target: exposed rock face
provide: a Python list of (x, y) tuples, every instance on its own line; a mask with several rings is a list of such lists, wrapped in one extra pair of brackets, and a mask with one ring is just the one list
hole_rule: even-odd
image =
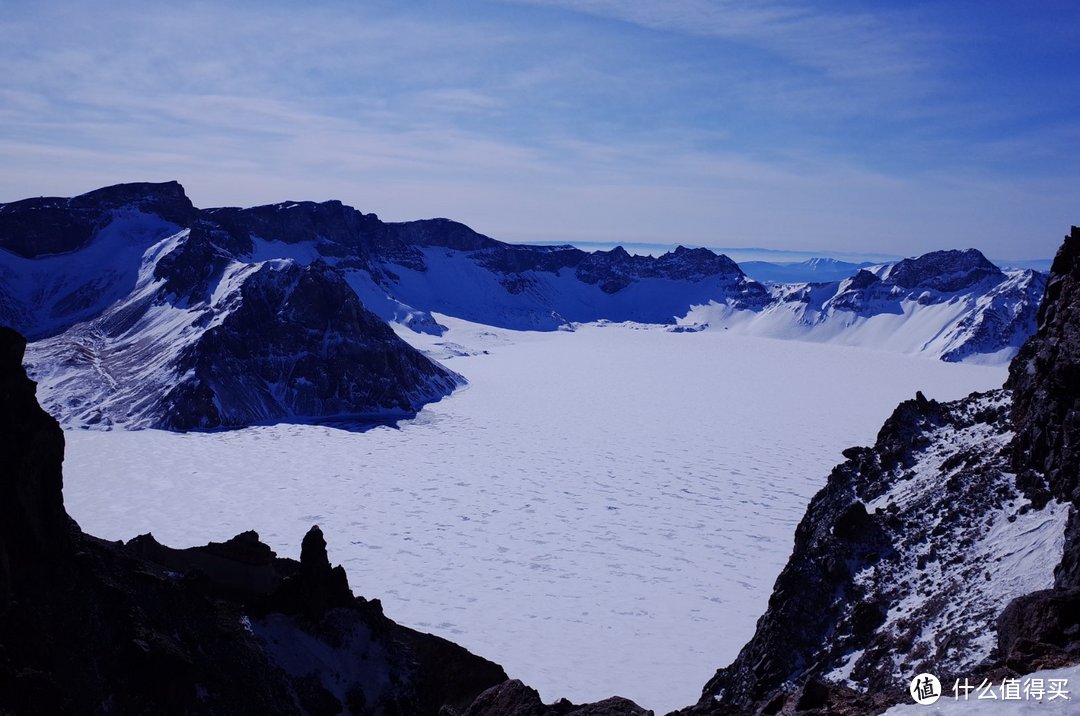
[[(605, 293), (612, 294), (625, 288), (635, 281), (646, 278), (697, 281), (715, 277), (734, 283), (739, 282), (745, 276), (736, 263), (726, 256), (716, 254), (706, 249), (690, 249), (680, 246), (673, 251), (654, 259), (648, 256), (631, 255), (621, 247), (586, 255), (576, 266), (576, 276), (585, 283), (598, 285)], [(761, 304), (768, 300), (767, 291), (759, 284), (747, 282), (745, 288), (746, 296), (741, 296), (746, 305)]]
[(1007, 385), (1014, 393), (1013, 419), (1017, 426), (1017, 435), (1014, 444), (1014, 458), (1018, 468), (1027, 468), (1043, 474), (1051, 495), (1080, 504), (1080, 351), (1080, 228), (1073, 227), (1054, 260), (1044, 302), (1039, 310), (1037, 332), (1023, 348), (1011, 365)]
[(931, 252), (917, 258), (903, 260), (894, 265), (888, 273), (888, 282), (901, 288), (910, 289), (917, 288), (930, 289), (942, 292), (955, 292), (985, 281), (989, 279), (994, 282), (1002, 281), (1006, 275), (976, 249)]
[(174, 370), (184, 377), (166, 393), (155, 413), (152, 426), (177, 430), (240, 426), (263, 421), (388, 413), (408, 416), (420, 407), (426, 397), (450, 393), (458, 383), (458, 379), (400, 341), (386, 323), (364, 309), (344, 280), (320, 261), (304, 267), (291, 264), (279, 269), (264, 263), (241, 283), (236, 308), (187, 347), (174, 363)]
[[(1007, 388), (942, 405), (921, 396), (900, 405), (881, 430), (873, 448), (851, 448), (812, 501), (796, 533), (794, 548), (754, 636), (731, 665), (720, 670), (704, 689), (701, 701), (684, 713), (718, 714), (734, 708), (771, 713), (874, 713), (907, 698), (907, 682), (916, 674), (927, 670), (950, 684), (954, 678), (1013, 675), (1080, 660), (1080, 627), (1077, 574), (1080, 561), (1076, 445), (1080, 444), (1080, 420), (1077, 416), (1077, 352), (1080, 347), (1080, 231), (1075, 228), (1056, 258), (1035, 334), (1012, 363)], [(991, 268), (967, 251), (945, 257), (952, 268), (942, 290), (995, 278)], [(898, 284), (926, 283), (925, 267), (914, 262), (901, 270)], [(859, 283), (872, 291), (882, 283), (865, 275)]]
[[(55, 420), (41, 409), (35, 397), (35, 385), (21, 369), (26, 340), (10, 328), (0, 326), (0, 464), (4, 466), (0, 476), (0, 577), (6, 577), (12, 565), (19, 566), (20, 555), (36, 552), (46, 558), (69, 547), (69, 534), (75, 527), (64, 511), (62, 496), (62, 465), (64, 446), (63, 433)], [(11, 580), (0, 578), (0, 585), (10, 590)], [(0, 592), (0, 600), (5, 598), (5, 590)]]
[(1020, 486), (1037, 504), (1052, 499), (1073, 505), (1064, 537), (1063, 555), (1056, 568), (1054, 588), (1030, 594), (1010, 604), (998, 621), (999, 652), (1014, 668), (1040, 668), (1042, 664), (1080, 660), (1080, 472), (1080, 228), (1073, 226), (1054, 260), (1044, 302), (1039, 311), (1037, 332), (1025, 345), (1011, 365), (1007, 384), (1014, 396), (1012, 416), (1016, 431), (1011, 456)]
[(115, 209), (134, 209), (149, 215), (155, 215), (176, 226), (185, 226), (195, 218), (196, 211), (179, 183), (174, 181), (165, 183), (135, 183), (110, 186), (72, 198), (45, 198), (29, 199), (0, 205), (0, 247), (24, 258), (32, 258), (75, 251), (82, 248), (113, 220)]
[(652, 716), (653, 711), (643, 709), (630, 700), (619, 697), (612, 697), (596, 703), (584, 705), (575, 705), (564, 699), (550, 705), (543, 704), (537, 692), (517, 679), (506, 681), (483, 692), (461, 716)]

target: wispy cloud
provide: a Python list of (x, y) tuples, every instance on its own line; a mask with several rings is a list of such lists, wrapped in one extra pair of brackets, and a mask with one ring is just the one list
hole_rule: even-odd
[(513, 0), (536, 5), (561, 8), (619, 20), (651, 29), (745, 43), (774, 53), (792, 64), (810, 68), (838, 78), (883, 79), (904, 78), (927, 68), (925, 50), (927, 31), (916, 29), (904, 15), (894, 12), (887, 16), (865, 12), (828, 12), (807, 3), (775, 2), (768, 0), (640, 0), (633, 2), (618, 0)]
[(940, 26), (919, 26), (909, 15), (826, 12), (800, 2), (537, 0), (523, 4), (436, 3), (416, 9), (392, 3), (331, 4), (308, 8), (272, 3), (128, 4), (121, 0), (105, 9), (58, 1), (18, 5), (0, 24), (0, 201), (38, 194), (71, 194), (116, 181), (180, 179), (200, 206), (337, 198), (395, 220), (444, 214), (502, 238), (744, 244), (907, 253), (921, 248), (1046, 236), (1039, 254), (1048, 253), (1066, 222), (1080, 183), (1056, 156), (1080, 144), (1076, 121), (1064, 119), (1005, 130), (1024, 105), (993, 102), (974, 90), (930, 102), (954, 87), (944, 72)]

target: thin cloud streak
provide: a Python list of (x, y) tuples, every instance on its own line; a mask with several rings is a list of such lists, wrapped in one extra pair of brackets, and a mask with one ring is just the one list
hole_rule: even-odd
[(510, 0), (541, 6), (560, 8), (623, 21), (651, 29), (744, 42), (762, 47), (795, 63), (844, 79), (897, 79), (925, 70), (928, 65), (919, 52), (927, 39), (925, 31), (916, 31), (898, 23), (897, 16), (888, 22), (867, 13), (854, 14), (824, 13), (804, 4), (738, 0), (641, 0), (631, 3), (614, 0)]
[[(10, 69), (0, 81), (0, 201), (38, 194), (72, 194), (119, 181), (180, 179), (199, 206), (336, 198), (396, 220), (443, 214), (502, 239), (584, 239), (736, 245), (742, 244), (875, 250), (898, 254), (980, 242), (995, 255), (1018, 254), (993, 247), (1035, 238), (1030, 256), (1047, 256), (1068, 220), (1079, 182), (1053, 159), (1054, 149), (1079, 143), (1075, 124), (990, 137), (977, 145), (936, 132), (951, 106), (912, 101), (935, 82), (925, 69), (924, 33), (905, 26), (882, 39), (883, 18), (812, 13), (802, 5), (688, 2), (619, 6), (596, 0), (493, 7), (492, 17), (480, 21), (444, 8), (438, 18), (375, 5), (351, 12), (233, 5), (223, 10), (204, 4), (170, 10), (153, 4), (115, 15), (57, 3), (31, 7), (26, 22), (0, 23), (0, 62)], [(644, 40), (627, 26), (704, 38), (703, 44)], [(774, 60), (740, 64), (740, 46), (761, 46)], [(581, 15), (566, 8), (613, 20), (580, 23)], [(1019, 164), (1025, 152), (1042, 159)]]

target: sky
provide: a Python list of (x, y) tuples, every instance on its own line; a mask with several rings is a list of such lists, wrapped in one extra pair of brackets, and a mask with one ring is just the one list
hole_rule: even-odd
[(1047, 258), (1080, 213), (1080, 2), (983, 0), (881, 2), (774, 0), (533, 0), (368, 2), (64, 2), (4, 0), (0, 25), (0, 202), (41, 195), (70, 196), (118, 182), (179, 180), (198, 207), (337, 199), (389, 221), (446, 216), (503, 241), (756, 247), (837, 255), (914, 255), (935, 249), (975, 247), (998, 259)]

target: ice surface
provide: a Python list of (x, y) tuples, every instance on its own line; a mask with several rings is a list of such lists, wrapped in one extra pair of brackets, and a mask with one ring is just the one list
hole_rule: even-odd
[(693, 703), (716, 667), (729, 663), (750, 635), (791, 548), (794, 527), (845, 447), (869, 443), (896, 404), (919, 390), (945, 400), (1001, 384), (1005, 370), (860, 349), (714, 332), (678, 333), (632, 325), (580, 326), (575, 332), (512, 332), (436, 316), (451, 329), (443, 337), (401, 329), (402, 336), (439, 355), (471, 385), (399, 425), (354, 432), (323, 426), (281, 425), (210, 434), (68, 431), (65, 494), (69, 511), (89, 533), (118, 540), (151, 530), (164, 543), (179, 547), (224, 539), (252, 527), (281, 554), (296, 557), (306, 529), (318, 523), (328, 536), (330, 559), (345, 566), (355, 593), (382, 599), (388, 615), (406, 625), (439, 634), (505, 666), (509, 674), (537, 687), (544, 699), (596, 700), (618, 693), (660, 712)]

